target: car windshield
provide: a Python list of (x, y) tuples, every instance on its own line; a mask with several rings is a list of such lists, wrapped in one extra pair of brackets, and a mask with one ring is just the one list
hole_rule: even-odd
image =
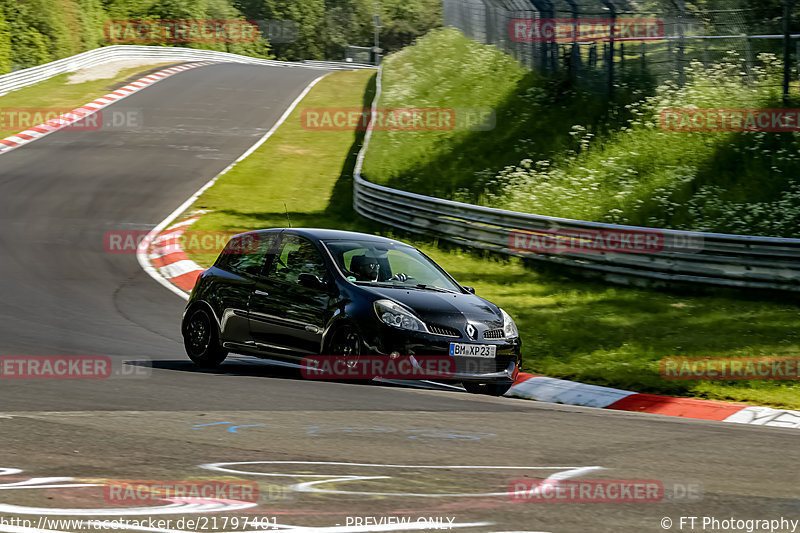
[(343, 240), (332, 240), (323, 242), (331, 253), (337, 265), (349, 281), (363, 284), (444, 291), (461, 292), (460, 288), (441, 268), (419, 251), (411, 246), (398, 243), (388, 243), (372, 241)]

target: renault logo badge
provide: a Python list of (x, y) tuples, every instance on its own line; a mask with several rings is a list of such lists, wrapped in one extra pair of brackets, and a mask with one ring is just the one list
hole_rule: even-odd
[(475, 327), (471, 324), (468, 324), (466, 328), (466, 332), (469, 337), (473, 339), (477, 339), (477, 331)]

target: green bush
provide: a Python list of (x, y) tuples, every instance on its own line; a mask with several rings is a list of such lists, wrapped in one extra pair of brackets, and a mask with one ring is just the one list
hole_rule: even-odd
[[(249, 19), (274, 19), (295, 21), (298, 25), (299, 37), (294, 43), (274, 43), (273, 50), (279, 59), (295, 60), (306, 59), (343, 59), (345, 45), (373, 46), (373, 26), (374, 0), (234, 0), (234, 5)], [(381, 17), (380, 40), (382, 48), (387, 52), (397, 51), (432, 29), (442, 26), (441, 0), (382, 0), (379, 4), (379, 13)]]
[(8, 26), (4, 15), (0, 10), (0, 74), (8, 73), (11, 68), (11, 38)]
[[(103, 31), (106, 22), (115, 19), (218, 19), (292, 20), (298, 25), (298, 37), (294, 42), (271, 44), (263, 38), (251, 43), (189, 43), (188, 47), (225, 51), (257, 57), (293, 60), (312, 59), (342, 59), (346, 45), (371, 46), (373, 39), (373, 0), (0, 0), (0, 73), (26, 68), (108, 44)], [(441, 26), (441, 8), (438, 0), (385, 0), (381, 5), (383, 21), (382, 36), (383, 47), (390, 51), (400, 48), (432, 28)]]
[(397, 106), (470, 108), (493, 107), (497, 123), (492, 131), (375, 132), (363, 169), (369, 179), (402, 189), (525, 212), (596, 221), (694, 230), (784, 236), (800, 236), (800, 133), (695, 133), (663, 131), (658, 119), (665, 108), (780, 108), (780, 65), (773, 55), (762, 54), (750, 83), (742, 83), (743, 59), (732, 53), (712, 68), (692, 63), (683, 88), (671, 83), (655, 86), (624, 70), (613, 100), (592, 80), (573, 81), (564, 75), (545, 77), (524, 71), (515, 60), (493, 47), (475, 43), (454, 30), (441, 30), (419, 40), (417, 44), (387, 58), (384, 65), (381, 107)]
[(731, 53), (728, 59), (710, 68), (695, 62), (688, 71), (688, 79), (684, 88), (668, 83), (659, 87), (654, 94), (628, 107), (633, 119), (605, 135), (597, 134), (576, 120), (572, 130), (576, 147), (548, 160), (524, 159), (496, 174), (487, 191), (487, 202), (507, 208), (558, 216), (619, 223), (693, 230), (783, 236), (800, 236), (800, 180), (796, 178), (800, 165), (800, 134), (756, 132), (740, 133), (665, 132), (660, 123), (661, 110), (672, 108), (780, 108), (780, 62), (773, 56), (763, 55), (751, 84), (743, 84), (739, 73), (743, 71), (742, 59)]
[[(493, 177), (506, 167), (534, 154), (538, 158), (550, 157), (569, 148), (572, 142), (570, 127), (575, 117), (581, 117), (593, 124), (601, 124), (615, 113), (604, 94), (588, 88), (575, 88), (566, 77), (545, 77), (522, 68), (516, 60), (494, 47), (480, 44), (451, 29), (430, 32), (415, 45), (388, 57), (384, 63), (381, 107), (441, 107), (455, 110), (457, 127), (447, 131), (383, 131), (375, 132), (365, 164), (365, 174), (379, 182), (428, 194), (478, 201)], [(494, 111), (495, 125), (489, 131), (468, 129), (459, 119), (471, 111), (489, 108)], [(618, 91), (617, 98), (623, 104), (633, 101), (640, 92), (626, 89)]]

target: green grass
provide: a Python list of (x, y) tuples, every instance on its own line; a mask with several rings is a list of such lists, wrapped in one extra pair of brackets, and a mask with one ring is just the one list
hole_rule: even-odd
[(140, 74), (159, 66), (159, 64), (124, 69), (111, 78), (95, 80), (72, 84), (67, 83), (70, 74), (59, 75), (37, 84), (7, 94), (0, 97), (0, 114), (11, 113), (4, 118), (0, 115), (0, 139), (13, 135), (38, 124), (27, 124), (21, 129), (10, 129), (6, 126), (10, 120), (17, 121), (18, 117), (13, 110), (22, 108), (46, 111), (52, 109), (64, 112), (77, 108), (117, 89), (120, 82), (133, 78), (138, 79)]
[(310, 92), (284, 123), (259, 150), (233, 168), (199, 198), (191, 209), (212, 210), (194, 225), (193, 229), (234, 230), (256, 227), (285, 227), (287, 223), (287, 212), (294, 227), (325, 227), (333, 222), (353, 227), (356, 223), (348, 208), (352, 201), (351, 176), (344, 175), (343, 167), (352, 165), (357, 151), (355, 144), (358, 136), (353, 132), (306, 130), (301, 126), (301, 114), (304, 108), (337, 107), (358, 107), (363, 105), (365, 87), (374, 75), (372, 70), (336, 72), (329, 75)]
[(365, 162), (365, 175), (372, 181), (415, 192), (537, 214), (604, 222), (705, 231), (792, 237), (800, 234), (800, 133), (711, 133), (663, 131), (659, 119), (662, 108), (781, 108), (781, 64), (773, 56), (762, 55), (749, 84), (742, 83), (743, 59), (731, 53), (712, 66), (694, 65), (686, 69), (687, 84), (682, 88), (666, 83), (656, 87), (640, 61), (633, 60), (618, 69), (618, 85), (611, 100), (603, 76), (588, 74), (576, 82), (563, 73), (547, 77), (526, 71), (500, 50), (473, 41), (453, 30), (439, 30), (385, 60), (380, 107), (409, 107), (494, 108), (497, 126), (491, 131), (454, 130), (433, 132), (377, 131)]
[[(713, 292), (700, 294), (630, 289), (571, 279), (533, 270), (518, 259), (502, 260), (438, 246), (435, 242), (393, 232), (358, 217), (352, 210), (352, 167), (362, 139), (362, 133), (308, 131), (301, 128), (300, 115), (304, 107), (359, 106), (371, 101), (371, 71), (335, 72), (317, 85), (267, 143), (225, 175), (189, 209), (208, 209), (192, 229), (242, 231), (258, 228), (286, 227), (285, 202), (293, 227), (328, 227), (392, 235), (415, 245), (435, 259), (463, 284), (474, 286), (478, 294), (504, 307), (516, 320), (523, 339), (524, 369), (530, 372), (649, 393), (738, 401), (787, 408), (800, 408), (800, 384), (791, 382), (729, 382), (665, 381), (658, 376), (658, 361), (667, 356), (695, 356), (800, 355), (800, 307), (794, 304), (745, 299), (737, 293)], [(214, 261), (210, 255), (196, 255), (192, 258), (205, 265)]]
[[(492, 108), (495, 118), (494, 128), (487, 130), (456, 129), (441, 131), (375, 131), (365, 162), (364, 173), (373, 182), (440, 197), (456, 197), (473, 201), (480, 200), (487, 188), (491, 191), (490, 179), (506, 167), (517, 164), (523, 158), (545, 159), (570, 149), (574, 144), (571, 127), (579, 118), (592, 124), (601, 124), (609, 118), (609, 103), (605, 95), (605, 81), (594, 78), (583, 91), (572, 87), (568, 79), (544, 77), (521, 67), (517, 61), (493, 47), (478, 43), (451, 29), (432, 31), (414, 45), (388, 57), (384, 60), (380, 107), (440, 107), (454, 109), (457, 116), (466, 110)], [(626, 89), (617, 91), (620, 106), (635, 101), (637, 95)]]

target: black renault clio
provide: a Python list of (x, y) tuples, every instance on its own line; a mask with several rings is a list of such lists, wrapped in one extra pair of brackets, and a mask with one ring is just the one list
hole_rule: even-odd
[(456, 282), (446, 271), (418, 249), (395, 240), (361, 233), (322, 229), (269, 229), (240, 234), (231, 239), (212, 267), (200, 274), (183, 315), (182, 332), (187, 355), (203, 368), (217, 366), (230, 352), (295, 361), (309, 355), (451, 356), (455, 362), (452, 379), (461, 382), (468, 391), (501, 395), (507, 391), (518, 371), (521, 343), (514, 321), (505, 311)]

